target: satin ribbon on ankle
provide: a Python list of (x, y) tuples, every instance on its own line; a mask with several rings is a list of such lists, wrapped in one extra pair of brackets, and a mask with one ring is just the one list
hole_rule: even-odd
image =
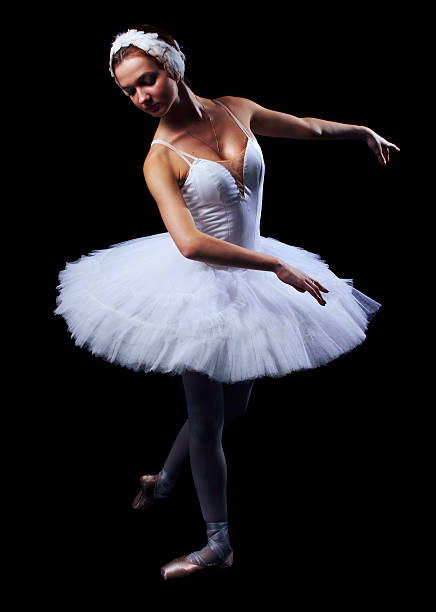
[(170, 477), (163, 467), (159, 474), (159, 476), (156, 488), (156, 492), (155, 497), (158, 499), (165, 497), (171, 492), (174, 487), (175, 483), (170, 478)]
[(188, 558), (189, 560), (194, 562), (199, 565), (213, 565), (222, 563), (232, 550), (229, 540), (228, 531), (228, 525), (227, 521), (222, 521), (218, 522), (206, 522), (207, 530), (208, 542), (205, 548), (209, 548), (219, 557), (217, 563), (206, 563), (201, 556), (201, 551), (196, 551), (190, 554)]

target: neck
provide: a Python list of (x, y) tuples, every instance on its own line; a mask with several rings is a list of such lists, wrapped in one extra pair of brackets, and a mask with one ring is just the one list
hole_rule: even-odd
[(167, 128), (174, 131), (175, 130), (185, 129), (197, 123), (203, 122), (207, 117), (203, 107), (207, 107), (209, 100), (195, 95), (193, 91), (188, 87), (184, 81), (180, 81), (178, 85), (178, 95), (167, 114), (160, 119), (159, 126)]

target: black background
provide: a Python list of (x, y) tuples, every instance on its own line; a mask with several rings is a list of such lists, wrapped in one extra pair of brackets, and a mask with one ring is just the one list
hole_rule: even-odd
[[(54, 31), (49, 43), (63, 50), (51, 55), (50, 79), (44, 82), (44, 137), (49, 137), (53, 154), (50, 161), (51, 185), (43, 215), (57, 222), (47, 241), (50, 246), (47, 318), (52, 359), (40, 382), (49, 382), (49, 400), (37, 423), (47, 434), (38, 452), (45, 472), (42, 487), (45, 545), (55, 561), (52, 576), (72, 597), (86, 595), (96, 601), (119, 599), (122, 605), (147, 605), (147, 586), (166, 598), (169, 592), (197, 595), (202, 585), (215, 600), (235, 585), (256, 594), (304, 598), (307, 604), (319, 599), (340, 603), (369, 602), (377, 591), (380, 603), (403, 589), (399, 575), (391, 571), (402, 550), (397, 538), (399, 508), (403, 502), (399, 474), (407, 474), (407, 451), (401, 445), (405, 418), (394, 395), (400, 319), (394, 284), (386, 279), (395, 243), (396, 207), (404, 186), (403, 150), (384, 168), (363, 141), (311, 142), (258, 136), (266, 164), (261, 234), (319, 253), (340, 278), (353, 278), (355, 287), (383, 304), (361, 346), (324, 367), (279, 378), (256, 380), (246, 416), (227, 427), (222, 438), (228, 467), (228, 523), (236, 560), (231, 570), (207, 570), (181, 581), (164, 582), (159, 567), (176, 557), (205, 545), (205, 529), (188, 462), (172, 496), (140, 514), (130, 508), (141, 474), (158, 472), (187, 414), (181, 378), (152, 373), (137, 373), (106, 362), (75, 346), (61, 317), (54, 317), (57, 277), (66, 262), (124, 240), (166, 231), (141, 172), (158, 121), (136, 109), (116, 86), (108, 70), (109, 46), (117, 33), (145, 22), (163, 27), (175, 36), (187, 57), (186, 76), (195, 94), (210, 98), (231, 95), (249, 98), (265, 107), (296, 115), (367, 126), (402, 148), (402, 17), (397, 8), (299, 9), (283, 15), (278, 8), (240, 16), (230, 4), (125, 11), (118, 9), (110, 16), (80, 14), (65, 21), (61, 36)], [(388, 36), (398, 41), (394, 48), (381, 42)]]

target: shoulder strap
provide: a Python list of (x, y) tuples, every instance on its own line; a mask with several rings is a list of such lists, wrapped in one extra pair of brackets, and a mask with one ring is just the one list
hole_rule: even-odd
[(192, 157), (193, 159), (197, 159), (196, 157), (191, 155), (191, 154), (185, 152), (177, 149), (172, 145), (164, 140), (156, 139), (151, 143), (150, 147), (151, 146), (156, 143), (159, 143), (164, 145), (171, 149), (183, 158), (186, 163), (190, 166), (192, 166), (192, 162), (185, 158), (185, 156)]
[(227, 106), (218, 100), (214, 99), (213, 101), (225, 108), (237, 124), (249, 139), (253, 138), (251, 136), (246, 129), (233, 113), (230, 110)]

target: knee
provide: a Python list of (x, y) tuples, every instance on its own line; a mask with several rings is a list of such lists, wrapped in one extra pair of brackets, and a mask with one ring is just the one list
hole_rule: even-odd
[(205, 417), (201, 417), (189, 422), (189, 434), (190, 440), (193, 440), (198, 443), (203, 443), (205, 444), (217, 441), (220, 437), (222, 432), (223, 424), (222, 422), (214, 419), (211, 419), (206, 416)]

